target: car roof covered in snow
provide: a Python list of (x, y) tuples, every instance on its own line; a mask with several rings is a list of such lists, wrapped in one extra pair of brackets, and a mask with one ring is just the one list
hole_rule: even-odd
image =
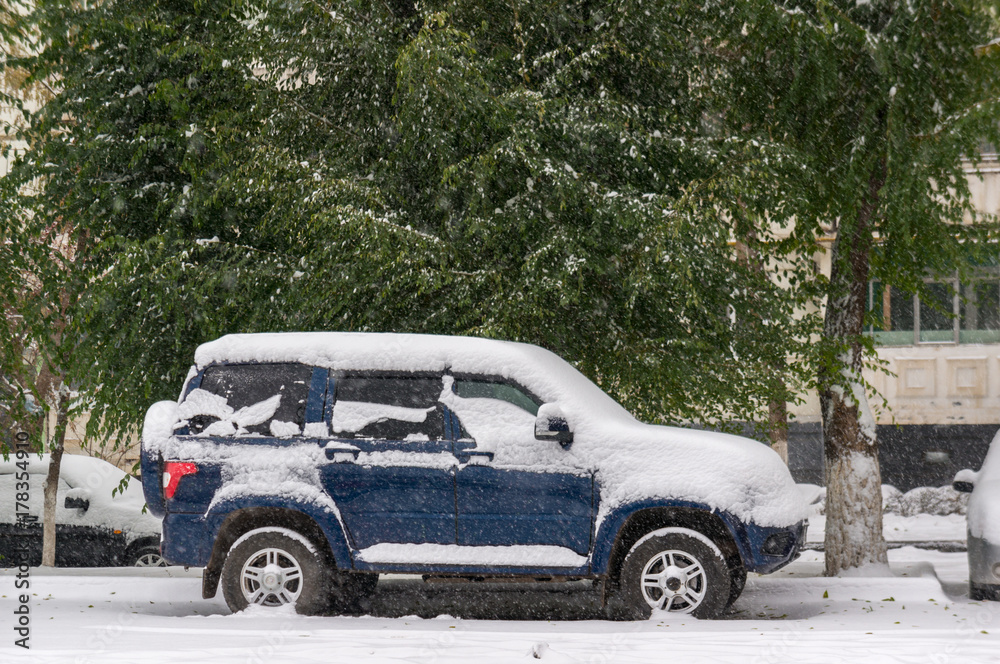
[(386, 333), (326, 332), (290, 332), (283, 333), (233, 334), (199, 346), (194, 356), (198, 369), (216, 363), (241, 363), (254, 362), (271, 363), (294, 362), (342, 371), (359, 370), (412, 372), (452, 372), (456, 374), (476, 374), (501, 377), (516, 381), (544, 400), (574, 403), (589, 410), (596, 409), (600, 415), (631, 418), (630, 414), (581, 373), (564, 360), (548, 350), (529, 344), (472, 337)]

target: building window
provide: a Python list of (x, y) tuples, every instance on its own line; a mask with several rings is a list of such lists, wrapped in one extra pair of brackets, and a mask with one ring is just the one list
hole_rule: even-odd
[(869, 284), (868, 300), (872, 323), (867, 329), (878, 345), (885, 346), (953, 343), (1000, 343), (1000, 272), (996, 267), (982, 269), (979, 276), (965, 282), (954, 279), (927, 281), (927, 290), (921, 297), (874, 281)]
[(978, 280), (968, 284), (963, 284), (962, 297), (960, 304), (961, 318), (962, 323), (959, 332), (959, 343), (1000, 343), (1000, 278)]

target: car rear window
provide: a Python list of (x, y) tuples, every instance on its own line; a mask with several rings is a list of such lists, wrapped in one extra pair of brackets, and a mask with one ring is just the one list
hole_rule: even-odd
[[(235, 411), (260, 404), (277, 395), (281, 398), (272, 416), (260, 422), (243, 426), (247, 433), (269, 435), (274, 433), (272, 425), (287, 428), (293, 424), (300, 432), (304, 424), (312, 368), (301, 364), (255, 364), (251, 365), (224, 365), (208, 367), (202, 378), (200, 389), (226, 399), (228, 407)], [(200, 433), (220, 418), (209, 415), (198, 415), (191, 418), (189, 425), (191, 433)]]

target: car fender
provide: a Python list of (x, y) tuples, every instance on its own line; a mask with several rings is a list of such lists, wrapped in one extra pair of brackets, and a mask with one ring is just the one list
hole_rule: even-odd
[[(215, 550), (225, 541), (218, 538), (227, 523), (232, 523), (232, 519), (240, 514), (256, 510), (292, 513), (299, 513), (309, 518), (323, 535), (338, 567), (347, 568), (353, 565), (345, 527), (335, 505), (330, 505), (291, 499), (287, 496), (256, 494), (227, 499), (211, 505), (204, 519), (212, 525), (210, 537), (213, 544), (213, 559), (216, 554)], [(279, 522), (259, 524), (290, 527)], [(219, 551), (223, 556), (229, 551), (227, 546), (225, 551)], [(323, 542), (315, 543), (322, 546)]]
[[(683, 525), (708, 535), (713, 535), (703, 528), (687, 523), (693, 518), (697, 519), (699, 513), (703, 513), (708, 519), (706, 523), (714, 525), (721, 521), (727, 534), (734, 544), (740, 557), (744, 562), (752, 559), (750, 547), (745, 527), (731, 515), (697, 502), (667, 499), (646, 499), (614, 508), (600, 519), (596, 530), (595, 545), (591, 560), (592, 572), (601, 575), (609, 573), (609, 565), (623, 528), (631, 518), (642, 512), (664, 511), (653, 523), (658, 523), (658, 527), (670, 525)], [(674, 522), (669, 513), (673, 509), (679, 518)], [(719, 546), (725, 551), (725, 546)]]

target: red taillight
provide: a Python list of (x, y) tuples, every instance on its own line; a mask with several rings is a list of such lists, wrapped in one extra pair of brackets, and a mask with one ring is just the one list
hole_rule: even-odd
[(176, 492), (180, 480), (183, 476), (197, 473), (197, 467), (194, 463), (176, 462), (165, 462), (162, 477), (162, 485), (165, 499), (172, 499)]

